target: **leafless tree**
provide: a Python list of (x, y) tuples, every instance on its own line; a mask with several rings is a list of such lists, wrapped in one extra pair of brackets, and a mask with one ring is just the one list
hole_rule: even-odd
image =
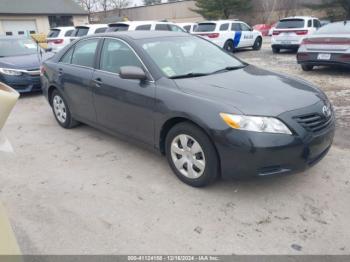
[(258, 10), (255, 11), (261, 12), (262, 15), (261, 20), (262, 23), (266, 24), (270, 22), (271, 22), (273, 16), (277, 10), (279, 5), (280, 0), (262, 0), (264, 1), (259, 1), (259, 5), (258, 3), (257, 8)]
[(119, 10), (118, 13), (119, 11), (119, 15), (120, 17), (122, 13), (122, 9), (127, 7), (128, 5), (129, 7), (130, 1), (128, 0), (110, 0), (112, 7), (117, 9)]
[(96, 8), (97, 0), (77, 0), (77, 3), (81, 6), (87, 11), (90, 15), (92, 11)]

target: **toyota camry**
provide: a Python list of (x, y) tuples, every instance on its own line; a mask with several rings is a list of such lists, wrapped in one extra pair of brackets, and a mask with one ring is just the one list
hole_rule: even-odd
[(335, 119), (332, 107), (325, 94), (311, 83), (250, 65), (236, 58), (219, 47), (204, 39), (184, 33), (166, 32), (138, 32), (107, 33), (82, 38), (68, 46), (52, 58), (44, 62), (41, 70), (43, 91), (48, 100), (58, 124), (65, 128), (72, 128), (80, 122), (93, 126), (109, 133), (134, 140), (151, 147), (165, 155), (171, 168), (181, 181), (195, 187), (204, 187), (220, 178), (284, 175), (302, 171), (314, 165), (326, 155), (332, 144), (335, 128)]

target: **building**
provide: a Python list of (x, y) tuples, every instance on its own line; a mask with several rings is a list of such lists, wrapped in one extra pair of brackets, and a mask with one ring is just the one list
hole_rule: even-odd
[(80, 25), (88, 23), (88, 14), (77, 4), (71, 0), (0, 0), (0, 35), (26, 35), (34, 33), (48, 33), (50, 28), (58, 26), (65, 26)]
[[(183, 0), (181, 1), (156, 4), (148, 6), (139, 6), (112, 10), (105, 12), (98, 12), (91, 14), (90, 18), (93, 23), (109, 23), (118, 21), (123, 19), (127, 19), (131, 21), (142, 20), (166, 20), (174, 22), (200, 22), (206, 20), (200, 15), (192, 10), (196, 10), (196, 2), (192, 0)], [(316, 12), (309, 9), (305, 8), (305, 3), (320, 3), (321, 0), (278, 0), (272, 10), (272, 6), (266, 4), (267, 0), (263, 6), (262, 4), (263, 0), (253, 0), (253, 9), (249, 12), (237, 14), (231, 18), (236, 18), (241, 19), (251, 24), (264, 23), (272, 23), (285, 16), (300, 15), (316, 15), (317, 17), (319, 11)], [(274, 3), (274, 0), (269, 2)]]

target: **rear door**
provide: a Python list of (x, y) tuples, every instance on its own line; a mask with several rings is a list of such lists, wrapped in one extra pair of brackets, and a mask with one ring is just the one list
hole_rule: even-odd
[(79, 118), (91, 122), (96, 122), (96, 116), (93, 104), (92, 95), (92, 84), (91, 82), (94, 70), (96, 56), (98, 45), (100, 40), (98, 37), (93, 39), (81, 40), (64, 55), (59, 63), (58, 74), (59, 82), (73, 114)]
[(153, 81), (144, 81), (123, 79), (119, 77), (120, 68), (124, 66), (136, 66), (145, 69), (141, 61), (132, 48), (125, 42), (121, 40), (113, 38), (106, 38), (103, 45), (99, 65), (99, 70), (96, 70), (93, 75), (94, 87), (94, 102), (97, 115), (97, 120), (100, 125), (113, 132), (120, 133), (134, 138), (147, 144), (154, 145), (154, 117), (155, 95), (155, 85)]
[(254, 35), (253, 31), (251, 27), (244, 23), (240, 23), (240, 25), (242, 33), (242, 46), (246, 47), (253, 46), (254, 44)]
[(233, 34), (233, 39), (234, 47), (237, 48), (243, 47), (245, 46), (245, 42), (243, 36), (242, 29), (240, 25), (240, 23), (232, 23), (231, 27), (231, 31)]

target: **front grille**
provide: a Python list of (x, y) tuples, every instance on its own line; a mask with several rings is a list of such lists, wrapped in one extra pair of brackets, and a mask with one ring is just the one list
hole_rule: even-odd
[(332, 122), (332, 116), (331, 116), (327, 118), (326, 117), (319, 114), (314, 114), (309, 114), (296, 117), (295, 116), (296, 121), (308, 131), (313, 132), (319, 132), (327, 128)]

